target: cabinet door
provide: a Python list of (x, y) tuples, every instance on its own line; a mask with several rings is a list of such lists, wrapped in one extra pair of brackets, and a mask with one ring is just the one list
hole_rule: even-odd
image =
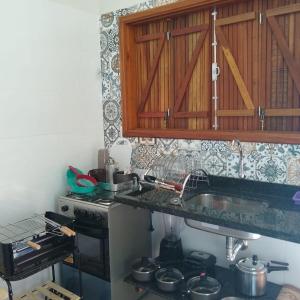
[(164, 20), (143, 24), (136, 27), (136, 38), (135, 36), (136, 48), (137, 84), (137, 98), (138, 127), (148, 129), (163, 128), (167, 127), (167, 116), (170, 105), (170, 58), (170, 44), (168, 40), (168, 22)]
[(210, 114), (211, 110), (210, 103), (211, 95), (210, 90), (210, 57), (211, 53), (210, 40), (210, 11), (208, 10), (154, 22), (138, 26), (136, 30), (137, 56), (137, 71), (139, 75), (137, 83), (138, 95), (138, 120), (140, 128), (148, 128), (206, 129), (210, 129)]
[(172, 65), (173, 85), (171, 89), (174, 92), (173, 97), (173, 104), (170, 117), (170, 122), (175, 129), (186, 129), (203, 130), (211, 128), (211, 79), (211, 45), (210, 10), (204, 10), (173, 19), (173, 30), (171, 31), (172, 43), (172, 56), (174, 61)]
[(218, 117), (218, 129), (223, 130), (253, 130), (257, 129), (257, 118), (255, 110), (259, 102), (258, 86), (259, 78), (259, 64), (258, 60), (259, 46), (259, 24), (256, 13), (258, 1), (254, 0), (220, 8), (217, 10), (216, 33), (218, 45), (217, 49), (217, 59), (220, 69), (220, 75), (218, 79), (218, 109), (216, 113)]
[(262, 27), (263, 37), (263, 56), (262, 63), (265, 67), (263, 79), (266, 86), (262, 89), (262, 96), (260, 105), (264, 114), (265, 120), (265, 124), (264, 129), (268, 130), (283, 131), (300, 131), (300, 5), (299, 1), (273, 1), (265, 1), (264, 5), (266, 20)]

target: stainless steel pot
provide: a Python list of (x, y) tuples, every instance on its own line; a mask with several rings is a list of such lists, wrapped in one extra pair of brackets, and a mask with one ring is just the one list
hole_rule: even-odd
[(155, 277), (157, 285), (159, 289), (165, 292), (175, 292), (184, 278), (183, 274), (177, 269), (175, 268), (162, 268), (155, 273)]
[(220, 299), (221, 285), (217, 280), (211, 277), (207, 277), (204, 273), (204, 275), (202, 275), (190, 278), (187, 282), (187, 290), (192, 300), (204, 300), (208, 299), (211, 300), (215, 300)]
[(272, 266), (268, 263), (266, 264), (263, 262), (258, 260), (258, 258), (255, 254), (252, 258), (244, 258), (238, 261), (236, 265), (236, 284), (238, 291), (244, 295), (253, 297), (264, 296), (266, 289), (267, 277), (267, 273), (274, 271), (281, 271), (288, 270), (288, 264), (284, 263), (271, 261), (272, 263), (280, 265), (278, 266)]
[(142, 282), (150, 282), (153, 278), (154, 273), (159, 269), (159, 267), (152, 258), (142, 257), (143, 258), (139, 259), (133, 263), (132, 268), (132, 276), (133, 276), (135, 280)]

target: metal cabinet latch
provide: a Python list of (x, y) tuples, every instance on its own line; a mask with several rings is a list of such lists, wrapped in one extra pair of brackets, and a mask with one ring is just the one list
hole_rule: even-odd
[(263, 132), (264, 129), (265, 121), (265, 109), (260, 106), (258, 108), (258, 113), (260, 121), (260, 128)]

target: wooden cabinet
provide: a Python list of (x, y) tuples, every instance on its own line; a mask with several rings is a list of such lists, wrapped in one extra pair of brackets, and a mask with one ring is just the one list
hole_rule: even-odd
[[(120, 18), (120, 33), (121, 75), (123, 118), (123, 136), (184, 138), (227, 139), (238, 138), (245, 141), (256, 141), (300, 143), (300, 0), (290, 0), (215, 1), (197, 0), (186, 0)], [(212, 63), (216, 60), (220, 72), (216, 83), (212, 79)]]
[(210, 10), (203, 10), (195, 13), (139, 24), (134, 27), (134, 45), (136, 68), (134, 79), (136, 83), (136, 91), (130, 101), (134, 104), (130, 108), (137, 117), (136, 126), (142, 129), (181, 129), (198, 129), (202, 130), (210, 128), (210, 101), (211, 97), (210, 82), (210, 58), (211, 52), (209, 31), (210, 27)]

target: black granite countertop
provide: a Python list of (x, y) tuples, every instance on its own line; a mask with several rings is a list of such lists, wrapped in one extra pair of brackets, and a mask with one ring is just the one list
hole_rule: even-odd
[[(241, 297), (246, 300), (247, 299), (270, 300), (275, 300), (279, 294), (281, 286), (268, 282), (266, 288), (266, 292), (265, 296), (253, 298), (244, 296), (238, 293), (236, 290), (234, 282), (234, 274), (231, 270), (219, 267), (215, 267), (215, 278), (220, 282), (222, 287), (221, 294), (220, 298), (224, 297), (228, 297), (232, 296)], [(163, 292), (158, 289), (154, 281), (149, 283), (145, 283), (137, 282), (130, 274), (124, 281), (138, 288), (140, 288), (147, 292), (155, 294), (163, 298), (173, 300), (186, 300), (191, 299), (184, 292), (180, 291), (169, 293)]]
[[(159, 189), (146, 189), (141, 192), (137, 191), (120, 193), (115, 196), (115, 201), (137, 207), (147, 208), (153, 211), (158, 211), (208, 223), (259, 234), (284, 240), (300, 243), (300, 205), (295, 205), (292, 198), (296, 191), (300, 190), (300, 187), (287, 185), (266, 183), (241, 179), (213, 176), (209, 176), (210, 181), (210, 185), (203, 184), (196, 190), (184, 194), (182, 205), (174, 205), (171, 200), (179, 196), (171, 191)], [(221, 205), (213, 207), (208, 205), (199, 204), (195, 197), (195, 195), (207, 193), (237, 198), (248, 201), (252, 201), (253, 205), (243, 205), (244, 202), (237, 205), (232, 205), (228, 208)]]

